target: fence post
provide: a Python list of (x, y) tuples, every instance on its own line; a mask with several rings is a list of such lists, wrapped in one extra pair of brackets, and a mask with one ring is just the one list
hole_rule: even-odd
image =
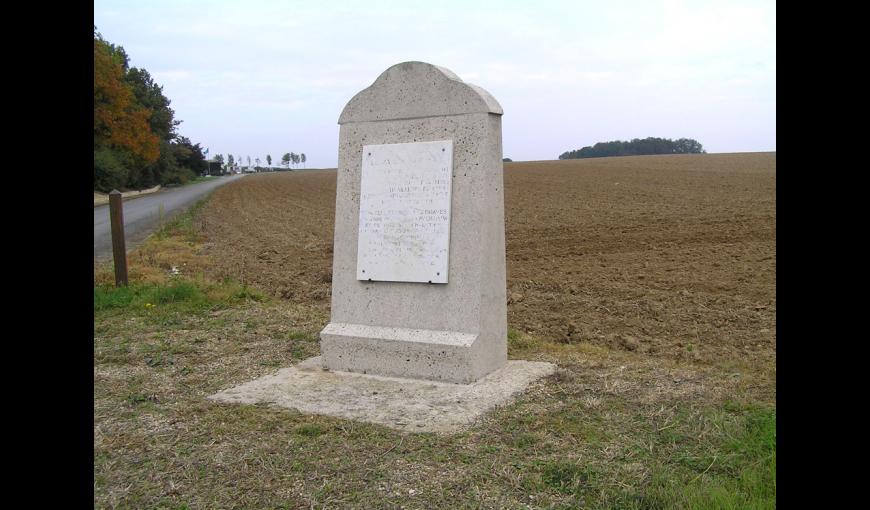
[(111, 226), (111, 233), (113, 250), (115, 277), (116, 287), (127, 286), (128, 282), (127, 264), (125, 244), (123, 215), (122, 200), (122, 194), (117, 190), (112, 190), (109, 194), (109, 207)]

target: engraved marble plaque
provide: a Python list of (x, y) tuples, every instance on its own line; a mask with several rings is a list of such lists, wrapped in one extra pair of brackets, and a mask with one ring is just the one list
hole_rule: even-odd
[(377, 145), (363, 146), (360, 192), (360, 206), (357, 269), (357, 280), (434, 283), (448, 283), (448, 269), (453, 157), (453, 140)]

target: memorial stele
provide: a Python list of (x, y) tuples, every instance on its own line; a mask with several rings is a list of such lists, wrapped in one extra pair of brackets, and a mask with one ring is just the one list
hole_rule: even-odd
[(330, 323), (320, 332), (322, 366), (328, 370), (469, 384), (503, 367), (507, 361), (506, 291), (501, 106), (486, 90), (463, 81), (448, 69), (421, 62), (405, 62), (388, 68), (371, 85), (354, 96), (341, 112), (337, 177), (334, 250)]

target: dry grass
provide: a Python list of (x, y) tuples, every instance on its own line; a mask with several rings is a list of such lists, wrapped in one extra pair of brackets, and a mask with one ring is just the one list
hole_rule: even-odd
[(613, 352), (597, 346), (559, 345), (526, 338), (527, 348), (513, 356), (558, 362), (558, 374), (533, 386), (517, 403), (493, 412), (465, 433), (450, 437), (401, 433), (378, 426), (260, 406), (221, 406), (204, 399), (209, 394), (270, 373), (318, 353), (316, 332), (328, 317), (281, 301), (266, 303), (250, 302), (200, 314), (142, 311), (113, 315), (98, 314), (95, 341), (95, 486), (97, 507), (246, 508), (321, 508), (344, 507), (385, 508), (498, 508), (576, 506), (582, 501), (592, 508), (643, 507), (673, 500), (674, 494), (658, 496), (660, 475), (674, 483), (691, 483), (702, 489), (717, 482), (704, 471), (713, 455), (725, 455), (723, 443), (742, 428), (749, 405), (772, 406), (772, 382), (749, 373), (732, 373), (651, 360), (635, 353)]

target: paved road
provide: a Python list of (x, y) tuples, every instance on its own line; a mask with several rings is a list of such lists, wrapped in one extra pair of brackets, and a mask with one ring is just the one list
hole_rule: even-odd
[[(123, 209), (126, 243), (126, 247), (128, 251), (140, 243), (159, 227), (163, 222), (181, 212), (217, 187), (241, 178), (244, 175), (234, 175), (213, 178), (205, 182), (185, 186), (177, 188), (165, 189), (152, 194), (124, 200)], [(94, 259), (99, 260), (111, 258), (112, 250), (108, 204), (94, 207)]]

